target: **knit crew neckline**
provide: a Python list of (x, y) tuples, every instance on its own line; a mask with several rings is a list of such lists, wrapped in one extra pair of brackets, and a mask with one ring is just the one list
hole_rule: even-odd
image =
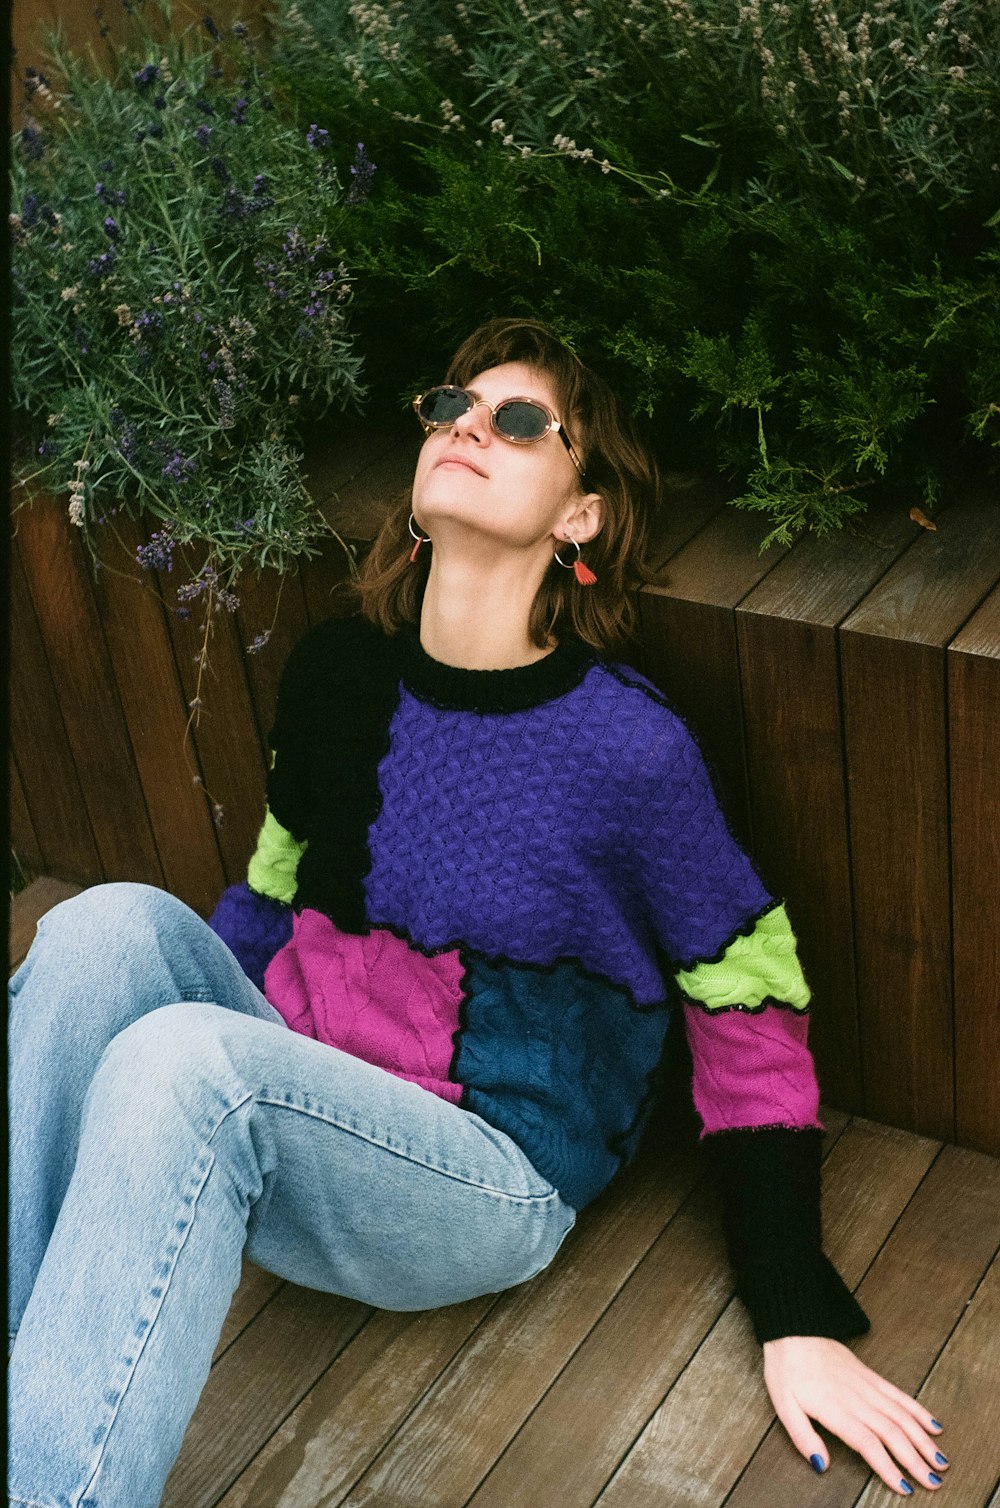
[(580, 683), (598, 652), (572, 632), (563, 631), (554, 650), (540, 659), (525, 665), (501, 669), (473, 669), (451, 666), (432, 657), (421, 644), (418, 625), (404, 624), (398, 635), (401, 674), (405, 687), (419, 698), (441, 708), (485, 712), (507, 712), (523, 710), (539, 705), (567, 692)]

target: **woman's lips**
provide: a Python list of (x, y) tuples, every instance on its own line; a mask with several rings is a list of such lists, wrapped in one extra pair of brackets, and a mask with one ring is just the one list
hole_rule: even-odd
[(468, 470), (477, 475), (484, 476), (485, 474), (472, 464), (457, 457), (449, 457), (438, 463), (438, 467), (451, 465), (460, 466)]

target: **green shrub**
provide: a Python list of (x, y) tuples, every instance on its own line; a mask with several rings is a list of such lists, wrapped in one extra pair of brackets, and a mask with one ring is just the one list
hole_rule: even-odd
[(826, 533), (879, 495), (932, 507), (956, 467), (991, 468), (999, 440), (1000, 307), (996, 241), (1000, 146), (1000, 12), (987, 0), (873, 0), (870, 11), (843, 0), (627, 0), (530, 7), (525, 0), (356, 0), (345, 7), (283, 0), (276, 67), (302, 119), (322, 121), (336, 137), (357, 129), (381, 165), (368, 215), (346, 226), (347, 261), (359, 271), (354, 312), (373, 390), (404, 407), (415, 390), (439, 378), (447, 355), (488, 314), (525, 312), (548, 320), (618, 387), (667, 464), (714, 463), (738, 481), (737, 506), (765, 510), (775, 525), (761, 548), (807, 527)]
[(327, 133), (302, 131), (281, 116), (245, 25), (223, 38), (213, 21), (173, 36), (164, 4), (158, 36), (137, 10), (131, 40), (113, 55), (108, 73), (72, 55), (55, 39), (51, 80), (28, 68), (25, 122), (13, 150), (13, 385), (27, 488), (69, 497), (69, 518), (80, 527), (96, 562), (99, 529), (124, 507), (161, 524), (138, 554), (139, 565), (170, 571), (175, 546), (195, 543), (204, 549), (204, 565), (176, 596), (234, 609), (239, 600), (231, 590), (245, 564), (283, 568), (331, 532), (300, 478), (299, 432), (331, 409), (363, 408), (362, 360), (348, 322), (353, 282), (338, 239), (341, 223), (360, 212), (361, 195), (343, 193)]

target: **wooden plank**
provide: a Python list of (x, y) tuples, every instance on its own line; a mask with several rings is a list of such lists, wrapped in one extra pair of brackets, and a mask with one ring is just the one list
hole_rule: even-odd
[(56, 905), (80, 892), (81, 886), (49, 876), (39, 876), (12, 899), (10, 909), (8, 956), (9, 968), (12, 974), (27, 955), (34, 940), (38, 920)]
[(581, 1217), (554, 1261), (531, 1282), (506, 1292), (453, 1362), (343, 1502), (353, 1507), (406, 1503), (408, 1508), (452, 1508), (465, 1502), (603, 1312), (698, 1181), (703, 1167), (694, 1147), (687, 1145), (668, 1148), (660, 1166), (646, 1158), (637, 1177), (622, 1176)]
[(811, 534), (800, 538), (789, 553), (735, 609), (750, 796), (750, 821), (754, 857), (772, 892), (786, 900), (807, 980), (812, 988), (810, 1041), (825, 1098), (855, 1114), (863, 1109), (863, 1079), (854, 960), (854, 942), (836, 626), (919, 535), (919, 527), (899, 508), (877, 512), (863, 531), (846, 531), (824, 538)]
[(262, 1441), (269, 1438), (373, 1312), (370, 1307), (336, 1295), (320, 1293), (286, 1282), (212, 1368), (194, 1415), (188, 1425), (180, 1453), (168, 1477), (159, 1508), (211, 1508), (253, 1456)]
[[(741, 1344), (729, 1352), (728, 1387), (741, 1360), (749, 1377), (759, 1365), (759, 1351), (741, 1302), (736, 1299), (722, 1235), (720, 1204), (715, 1186), (705, 1180), (696, 1187), (613, 1300), (472, 1498), (468, 1508), (532, 1508), (539, 1502), (593, 1503), (679, 1374), (697, 1365), (703, 1339), (727, 1317)], [(823, 1140), (825, 1204), (850, 1203), (839, 1179), (831, 1189), (826, 1167), (849, 1117), (833, 1111)], [(679, 1458), (683, 1481), (683, 1447), (676, 1434), (670, 1474), (676, 1503), (678, 1483), (672, 1471)], [(646, 1502), (643, 1493), (618, 1501)], [(836, 1249), (838, 1231), (832, 1231), (832, 1247)]]
[(734, 833), (743, 846), (749, 848), (751, 839), (742, 707), (740, 698), (739, 657), (734, 609), (788, 553), (787, 546), (772, 547), (762, 557), (758, 548), (767, 528), (760, 518), (724, 507), (669, 560), (661, 584), (645, 588), (640, 597), (645, 654), (642, 667), (683, 716), (703, 750), (721, 802)]
[(332, 526), (347, 538), (369, 541), (373, 540), (384, 520), (391, 502), (395, 501), (398, 494), (411, 488), (422, 445), (422, 437), (416, 423), (412, 434), (408, 428), (400, 433), (391, 447), (378, 455), (338, 490), (336, 498), (327, 499), (323, 511)]
[[(980, 1379), (945, 1372), (955, 1389), (944, 1394), (924, 1380), (952, 1334), (995, 1257), (1000, 1236), (1000, 1164), (975, 1151), (947, 1145), (941, 1149), (856, 1291), (873, 1324), (870, 1333), (849, 1343), (860, 1360), (912, 1396), (922, 1391), (924, 1403), (947, 1429), (954, 1464), (944, 1476), (945, 1483), (957, 1471), (951, 1490), (963, 1505), (985, 1502), (981, 1487), (994, 1481), (1000, 1466), (1000, 1449), (995, 1428), (995, 1394), (979, 1396)], [(818, 1476), (794, 1447), (777, 1418), (726, 1502), (728, 1508), (783, 1504), (799, 1507), (857, 1502), (862, 1488), (871, 1483), (861, 1501), (883, 1508), (902, 1499), (877, 1480), (864, 1459), (828, 1430), (824, 1435), (830, 1448), (828, 1472)], [(997, 1347), (984, 1368), (978, 1368), (984, 1387), (997, 1368)], [(906, 1474), (918, 1496), (922, 1485)], [(866, 1222), (874, 1212), (871, 1207), (860, 1215)]]
[(992, 499), (973, 498), (937, 511), (937, 531), (921, 530), (911, 550), (888, 571), (841, 627), (847, 632), (886, 637), (942, 649), (1000, 579), (1000, 511)]
[(659, 514), (651, 522), (647, 555), (650, 568), (658, 578), (666, 578), (670, 559), (710, 521), (721, 513), (732, 493), (732, 487), (716, 474), (700, 472), (669, 472), (662, 473), (662, 500)]
[(361, 419), (351, 416), (339, 416), (325, 424), (320, 431), (308, 437), (303, 457), (302, 476), (311, 495), (322, 508), (336, 502), (337, 496), (354, 478), (398, 447), (403, 442), (419, 445), (419, 430), (414, 416), (381, 414), (367, 415)]
[[(333, 496), (325, 500), (322, 511), (329, 525), (345, 542), (355, 546), (355, 570), (364, 558), (398, 494), (411, 485), (420, 447), (420, 436), (407, 430), (398, 434), (391, 448), (380, 452)], [(342, 545), (332, 536), (319, 558), (302, 562), (302, 577), (310, 620), (314, 623), (342, 615), (349, 605), (342, 588), (353, 575)]]
[[(163, 571), (155, 573), (160, 594), (168, 609), (166, 619), (187, 713), (196, 696), (203, 704), (187, 735), (192, 765), (203, 774), (206, 808), (211, 814), (216, 803), (222, 808), (222, 822), (216, 829), (225, 886), (243, 881), (264, 816), (266, 770), (269, 763), (255, 717), (245, 668), (243, 647), (232, 612), (216, 604), (208, 630), (208, 665), (200, 680), (198, 663), (206, 631), (204, 594), (192, 599), (189, 619), (176, 615), (176, 587), (196, 577), (204, 558), (203, 547), (177, 548), (170, 578)], [(196, 910), (206, 916), (219, 894), (214, 885), (211, 896)]]
[[(11, 745), (21, 771), (26, 800), (39, 842), (41, 864), (45, 872), (93, 884), (107, 878), (94, 838), (78, 774), (23, 567), (19, 528), (11, 544), (9, 581), (11, 625), (11, 655), (9, 700)], [(19, 524), (23, 510), (15, 516)]]
[(58, 695), (59, 704), (104, 873), (102, 879), (139, 881), (164, 888), (165, 880), (101, 624), (87, 581), (88, 566), (80, 533), (68, 523), (64, 506), (41, 498), (18, 511), (18, 534), (21, 558)]
[[(379, 1311), (271, 1439), (223, 1499), (222, 1508), (252, 1508), (267, 1502), (335, 1503), (366, 1470), (436, 1378), (504, 1295), (488, 1294), (481, 1300), (408, 1316)], [(662, 1159), (660, 1138), (688, 1134), (694, 1140), (694, 1130), (681, 1109), (668, 1104), (656, 1118), (643, 1151), (615, 1189), (583, 1216), (580, 1222), (615, 1220), (622, 1197), (646, 1199), (646, 1181)], [(572, 1263), (572, 1243), (580, 1236), (578, 1227), (556, 1260)]]
[(12, 746), (8, 751), (9, 784), (8, 799), (9, 843), (25, 871), (32, 871), (37, 874), (44, 869), (44, 859), (31, 816), (15, 755)]
[[(941, 1452), (956, 1463), (942, 1474), (945, 1483), (956, 1470), (959, 1476), (951, 1495), (953, 1501), (972, 1504), (994, 1502), (1000, 1467), (1000, 1449), (996, 1426), (996, 1400), (1000, 1392), (1000, 1347), (996, 1343), (1000, 1330), (1000, 1259), (994, 1259), (922, 1386), (913, 1393), (944, 1427), (940, 1437)], [(875, 1477), (857, 1501), (857, 1508), (885, 1508), (899, 1497), (889, 1493)]]
[(108, 522), (109, 534), (101, 544), (105, 566), (89, 584), (109, 652), (110, 662), (129, 735), (136, 771), (142, 787), (167, 890), (204, 916), (225, 885), (216, 832), (202, 789), (193, 784), (193, 776), (203, 774), (184, 738), (188, 712), (173, 653), (167, 620), (169, 609), (160, 596), (155, 578), (136, 564), (136, 549), (147, 540), (152, 526), (123, 514)]
[(686, 546), (671, 557), (662, 584), (650, 589), (651, 596), (663, 592), (674, 600), (732, 609), (787, 556), (790, 547), (773, 543), (762, 555), (759, 548), (768, 530), (767, 521), (756, 515), (732, 508), (722, 508), (695, 535)]
[[(551, 1282), (565, 1284), (563, 1306), (576, 1307), (610, 1283), (609, 1293), (615, 1290), (615, 1272), (638, 1261), (678, 1197), (663, 1175), (664, 1154), (654, 1145), (645, 1145), (631, 1168), (582, 1216), (552, 1265), (529, 1284), (465, 1304), (401, 1319), (421, 1321), (421, 1329), (411, 1331), (398, 1317), (375, 1310), (371, 1335), (367, 1324), (333, 1371), (316, 1386), (316, 1399), (302, 1386), (303, 1404), (266, 1446), (244, 1479), (232, 1470), (233, 1492), (226, 1499), (226, 1508), (279, 1500), (286, 1490), (301, 1501), (337, 1501), (375, 1459), (386, 1440), (395, 1451), (398, 1430), (452, 1356), (463, 1368), (467, 1341), (501, 1355), (482, 1364), (510, 1370), (507, 1333), (512, 1323), (516, 1331), (531, 1328), (530, 1309), (535, 1302), (552, 1309)], [(244, 1368), (257, 1366), (253, 1324), (231, 1350), (244, 1354)], [(223, 1398), (205, 1427), (206, 1434), (230, 1428)], [(615, 1253), (606, 1273), (599, 1272), (606, 1247)], [(629, 1219), (630, 1201), (643, 1211), (640, 1220)], [(559, 1341), (552, 1336), (544, 1345), (559, 1355)], [(502, 1318), (512, 1308), (512, 1321)], [(452, 1378), (453, 1366), (443, 1376)]]
[(1000, 1076), (996, 1073), (997, 1023), (1000, 1018), (1000, 905), (997, 898), (1000, 873), (1000, 586), (993, 591), (949, 646), (946, 654), (949, 728), (950, 815), (954, 958), (956, 1135), (960, 1144), (1000, 1155)]
[(244, 1256), (241, 1281), (235, 1294), (221, 1332), (212, 1361), (213, 1366), (280, 1290), (284, 1280), (256, 1266)]
[(996, 581), (1000, 566), (1000, 519), (995, 508), (974, 502), (954, 505), (941, 515), (937, 532), (924, 532), (840, 626), (840, 642), (862, 1054), (865, 1065), (865, 1110), (872, 1118), (948, 1139), (954, 1138), (951, 905), (949, 865), (945, 647)]
[(338, 1502), (376, 1456), (499, 1299), (499, 1294), (427, 1311), (401, 1312), (377, 1310), (257, 1455), (219, 1504), (219, 1508), (260, 1508), (267, 1504), (313, 1505)]
[[(264, 777), (270, 762), (267, 739), (273, 726), (281, 673), (293, 646), (310, 628), (299, 564), (282, 576), (273, 570), (247, 569), (238, 586), (240, 605), (235, 618), (259, 741), (265, 751)], [(260, 651), (251, 654), (249, 649), (257, 635), (270, 631), (269, 640)]]
[[(652, 1508), (682, 1501), (693, 1508), (711, 1508), (726, 1501), (777, 1419), (763, 1380), (761, 1351), (742, 1306), (734, 1299), (674, 1382), (597, 1500), (603, 1508), (621, 1508), (639, 1502)], [(841, 1131), (823, 1164), (824, 1250), (867, 1310), (857, 1286), (938, 1152), (938, 1144), (854, 1118)], [(811, 1467), (797, 1455), (798, 1477), (792, 1469), (793, 1492), (766, 1498), (767, 1503), (798, 1504), (803, 1471), (813, 1478)], [(852, 1497), (834, 1496), (832, 1502), (848, 1504)]]

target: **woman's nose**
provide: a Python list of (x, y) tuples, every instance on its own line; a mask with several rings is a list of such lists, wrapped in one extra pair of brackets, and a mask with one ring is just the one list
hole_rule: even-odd
[(482, 439), (486, 439), (490, 435), (492, 414), (485, 400), (476, 400), (473, 407), (460, 416), (454, 421), (453, 430), (477, 434)]

